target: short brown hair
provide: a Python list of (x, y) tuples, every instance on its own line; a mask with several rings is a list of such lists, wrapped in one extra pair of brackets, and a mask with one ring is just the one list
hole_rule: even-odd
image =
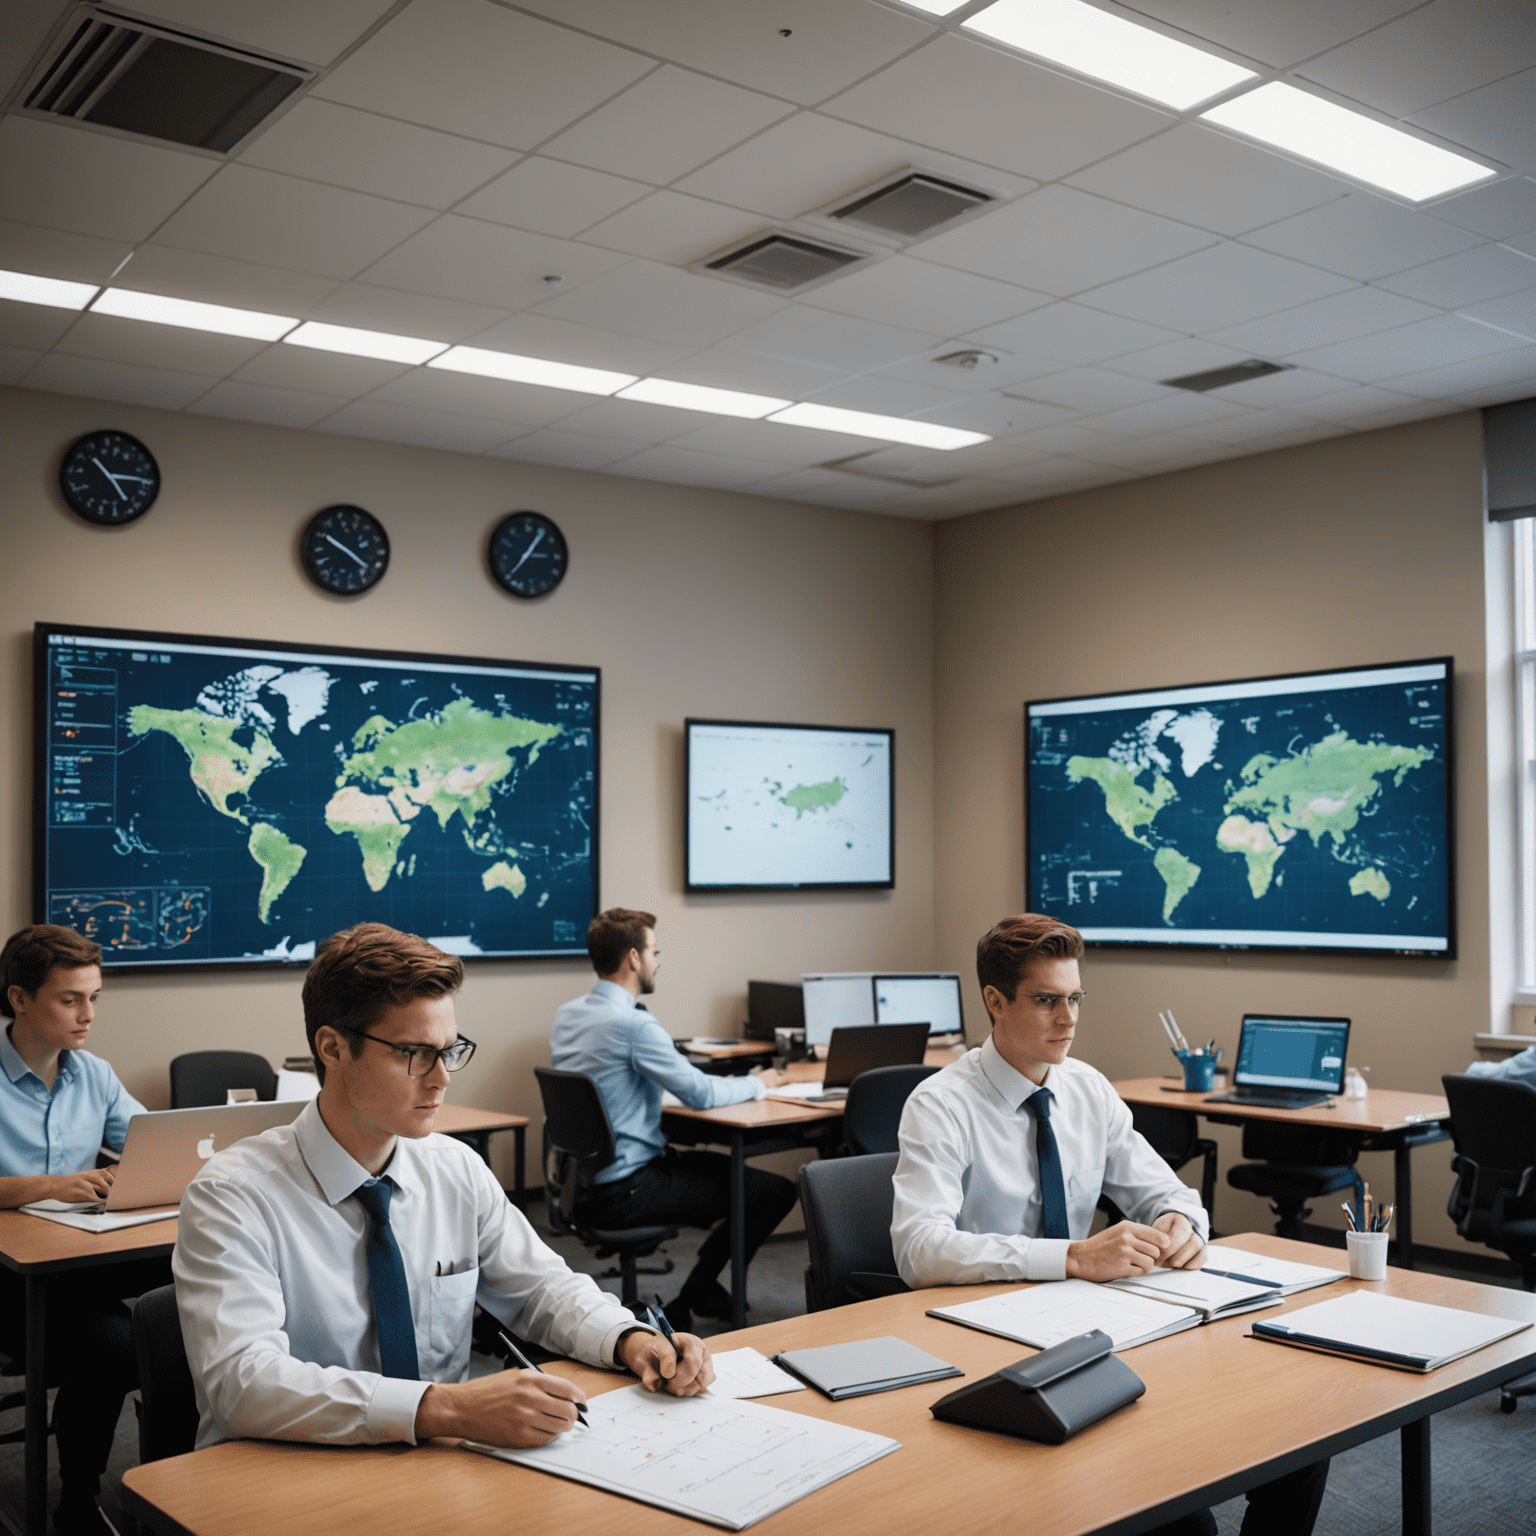
[(587, 949), (596, 973), (600, 976), (611, 975), (619, 969), (630, 949), (645, 950), (647, 930), (654, 930), (657, 920), (654, 914), (635, 909), (611, 908), (592, 919), (587, 931)]
[(977, 976), (983, 992), (987, 986), (995, 987), (1009, 1002), (1013, 1001), (1025, 968), (1035, 959), (1081, 959), (1086, 948), (1079, 930), (1042, 914), (1024, 913), (1001, 920), (979, 940), (977, 946)]
[(20, 987), (29, 997), (34, 997), (55, 968), (72, 969), (87, 966), (101, 967), (102, 952), (99, 946), (71, 928), (40, 923), (20, 930), (8, 939), (0, 953), (0, 1016), (14, 1019), (14, 1011), (8, 995), (12, 986)]
[(438, 997), (457, 991), (463, 982), (463, 962), (419, 937), (376, 923), (363, 923), (332, 935), (321, 944), (304, 980), (302, 999), (307, 1039), (320, 1083), (324, 1082), (325, 1067), (315, 1048), (317, 1031), (326, 1025), (348, 1036), (352, 1056), (359, 1056), (364, 1045), (359, 1032), (371, 1029), (386, 1008), (399, 1007), (421, 997)]

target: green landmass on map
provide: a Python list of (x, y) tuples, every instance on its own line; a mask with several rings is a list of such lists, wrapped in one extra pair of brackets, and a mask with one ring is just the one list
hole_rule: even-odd
[[(251, 785), (266, 769), (283, 762), (282, 756), (265, 732), (197, 709), (176, 710), (140, 704), (128, 711), (128, 734), (137, 737), (158, 729), (173, 737), (189, 758), (191, 781), (206, 801), (219, 813), (247, 825), (250, 821), (242, 809), (229, 806), (230, 797), (236, 793), (249, 797)], [(237, 731), (251, 729), (252, 743), (247, 747), (234, 740)]]
[(1166, 885), (1162, 916), (1165, 923), (1170, 922), (1172, 913), (1199, 878), (1202, 869), (1170, 845), (1159, 848), (1154, 858), (1154, 866)]
[(1136, 782), (1142, 770), (1110, 758), (1096, 758), (1074, 755), (1068, 759), (1065, 768), (1069, 781), (1075, 784), (1087, 779), (1097, 783), (1104, 795), (1107, 814), (1128, 838), (1144, 847), (1151, 848), (1153, 844), (1137, 830), (1150, 824), (1163, 806), (1178, 796), (1174, 785), (1162, 773), (1154, 771), (1154, 781), (1150, 790)]
[(348, 785), (338, 790), (325, 807), (325, 818), (328, 829), (338, 835), (352, 835), (357, 841), (366, 883), (373, 892), (382, 891), (394, 869), (399, 848), (411, 827), (399, 819), (388, 796), (365, 793), (355, 786)]
[[(1249, 887), (1254, 898), (1259, 899), (1266, 893), (1273, 877), (1274, 865), (1285, 849), (1266, 824), (1251, 821), (1241, 815), (1230, 815), (1222, 823), (1216, 834), (1217, 847), (1225, 852), (1242, 854), (1246, 858)], [(1286, 839), (1294, 835), (1293, 830), (1284, 833)]]
[(810, 785), (798, 785), (780, 798), (780, 802), (797, 813), (797, 821), (805, 812), (826, 808), (838, 804), (847, 792), (847, 788), (841, 779), (835, 778), (818, 784)]
[(1391, 888), (1390, 882), (1381, 870), (1373, 867), (1358, 872), (1349, 880), (1349, 888), (1352, 895), (1371, 895), (1381, 902), (1385, 902), (1390, 896)]
[(517, 864), (508, 865), (505, 861), (498, 861), (485, 870), (482, 876), (482, 887), (488, 892), (495, 889), (507, 890), (514, 898), (520, 898), (524, 893), (527, 883), (526, 878)]
[(276, 827), (259, 821), (252, 829), (247, 846), (251, 856), (263, 870), (263, 880), (257, 903), (258, 919), (266, 925), (271, 907), (297, 874), (307, 855), (307, 848), (293, 842)]

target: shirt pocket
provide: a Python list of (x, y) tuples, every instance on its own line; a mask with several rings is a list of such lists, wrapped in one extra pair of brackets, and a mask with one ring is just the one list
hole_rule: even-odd
[(467, 1378), (473, 1314), (479, 1279), (479, 1268), (471, 1268), (458, 1273), (434, 1276), (431, 1282), (430, 1305), (427, 1344), (427, 1376), (433, 1381), (456, 1382)]
[(1100, 1164), (1074, 1173), (1067, 1180), (1069, 1195), (1073, 1203), (1086, 1205), (1090, 1210), (1095, 1206), (1103, 1188), (1105, 1165)]

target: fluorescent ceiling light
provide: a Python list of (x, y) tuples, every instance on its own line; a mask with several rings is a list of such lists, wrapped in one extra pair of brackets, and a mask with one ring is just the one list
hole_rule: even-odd
[(962, 23), (964, 28), (1169, 106), (1183, 110), (1257, 76), (1254, 71), (1077, 0), (999, 0)]
[(456, 345), (445, 353), (431, 360), (426, 366), (508, 380), (601, 395), (611, 395), (636, 381), (637, 376), (526, 357), (492, 350)]
[(898, 418), (802, 402), (767, 418), (774, 422), (891, 441), (922, 447), (948, 451), (991, 440), (988, 435), (906, 418)]
[(1272, 82), (1203, 113), (1201, 118), (1417, 202), (1487, 179), (1496, 173), (1490, 168), (1287, 84)]
[(449, 344), (369, 330), (306, 321), (282, 339), (287, 343), (333, 352), (409, 364), (421, 364), (445, 350)]
[(90, 312), (266, 341), (275, 341), (299, 323), (296, 317), (287, 317), (109, 287), (94, 303)]
[(621, 391), (619, 398), (744, 418), (759, 419), (790, 405), (790, 400), (648, 377)]
[(82, 310), (98, 290), (96, 285), (73, 282), (8, 271), (0, 271), (0, 298), (74, 310)]
[(908, 7), (936, 16), (945, 16), (962, 7), (969, 0), (902, 0)]

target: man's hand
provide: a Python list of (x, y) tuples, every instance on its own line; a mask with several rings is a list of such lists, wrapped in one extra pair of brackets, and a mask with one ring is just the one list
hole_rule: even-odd
[(787, 1074), (778, 1071), (770, 1067), (752, 1068), (752, 1075), (756, 1077), (768, 1088), (783, 1087), (788, 1081)]
[(86, 1170), (76, 1174), (52, 1176), (47, 1181), (48, 1186), (47, 1193), (35, 1198), (45, 1198), (68, 1202), (94, 1202), (105, 1198), (115, 1178), (115, 1167)]
[(1066, 1277), (1105, 1281), (1145, 1273), (1158, 1264), (1168, 1262), (1163, 1256), (1172, 1240), (1160, 1224), (1168, 1218), (1159, 1218), (1159, 1223), (1152, 1226), (1126, 1221), (1110, 1226), (1090, 1238), (1072, 1244), (1067, 1248)]
[(432, 1384), (422, 1396), (416, 1414), (415, 1431), (418, 1441), (440, 1435), (477, 1440), (503, 1447), (525, 1448), (545, 1445), (578, 1424), (576, 1404), (587, 1401), (582, 1390), (561, 1376), (525, 1370), (511, 1370), (461, 1383)]
[(1165, 1212), (1154, 1221), (1153, 1226), (1169, 1238), (1169, 1247), (1158, 1261), (1161, 1265), (1171, 1268), (1197, 1269), (1203, 1266), (1205, 1259), (1205, 1244), (1184, 1215), (1173, 1212)]
[(700, 1338), (680, 1331), (674, 1336), (681, 1349), (681, 1357), (661, 1334), (642, 1331), (626, 1334), (619, 1347), (619, 1356), (648, 1391), (658, 1391), (663, 1385), (672, 1395), (687, 1396), (701, 1394), (714, 1380), (715, 1375), (708, 1349)]

